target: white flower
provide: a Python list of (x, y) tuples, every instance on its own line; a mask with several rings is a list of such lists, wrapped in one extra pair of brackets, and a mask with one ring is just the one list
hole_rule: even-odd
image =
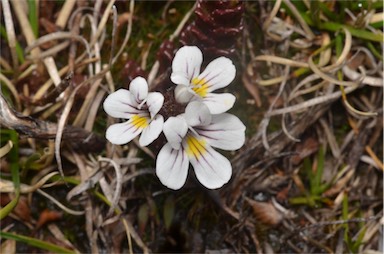
[(232, 107), (235, 101), (235, 96), (229, 93), (216, 94), (211, 92), (229, 85), (234, 79), (236, 74), (236, 70), (231, 60), (225, 57), (221, 57), (217, 58), (208, 64), (204, 71), (200, 74), (200, 69), (203, 59), (202, 53), (198, 47), (194, 46), (184, 46), (177, 51), (172, 63), (172, 70), (171, 79), (173, 83), (177, 84), (175, 91), (175, 98), (180, 103), (186, 103), (193, 100), (201, 100), (209, 109), (212, 114), (217, 114), (225, 112)]
[(129, 90), (121, 89), (109, 95), (105, 100), (103, 106), (107, 114), (113, 117), (128, 119), (128, 121), (111, 125), (106, 132), (106, 137), (111, 143), (121, 145), (129, 142), (141, 133), (139, 141), (141, 146), (146, 146), (153, 142), (160, 134), (162, 130), (164, 122), (163, 116), (157, 114), (163, 105), (164, 99), (163, 94), (156, 92), (152, 92), (148, 93), (148, 85), (146, 80), (141, 77), (136, 77), (130, 84)]
[(219, 148), (225, 150), (234, 150), (238, 149), (244, 144), (245, 138), (245, 126), (236, 116), (226, 113), (215, 115), (211, 115), (208, 108), (202, 102), (193, 101), (188, 104), (186, 108), (185, 113), (176, 117), (170, 117), (164, 124), (163, 131), (168, 141), (160, 151), (157, 158), (156, 165), (156, 173), (162, 183), (169, 188), (174, 189), (180, 189), (184, 184), (188, 175), (189, 162), (194, 168), (195, 174), (198, 180), (206, 187), (210, 189), (214, 189), (219, 188), (230, 180), (232, 173), (232, 168), (228, 159), (213, 149), (212, 147)]

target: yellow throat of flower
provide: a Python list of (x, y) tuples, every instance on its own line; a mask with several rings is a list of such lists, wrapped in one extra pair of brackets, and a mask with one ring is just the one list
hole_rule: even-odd
[(187, 145), (186, 150), (188, 156), (197, 158), (198, 159), (203, 155), (206, 153), (206, 141), (203, 139), (199, 139), (191, 135), (187, 135), (186, 140)]
[(147, 127), (149, 123), (148, 124), (148, 120), (147, 118), (142, 116), (135, 115), (130, 119), (132, 119), (132, 123), (135, 127), (139, 128), (143, 128)]
[(206, 79), (193, 78), (191, 82), (192, 86), (193, 86), (192, 89), (197, 94), (202, 97), (205, 97), (207, 93), (208, 85), (208, 83), (204, 80)]

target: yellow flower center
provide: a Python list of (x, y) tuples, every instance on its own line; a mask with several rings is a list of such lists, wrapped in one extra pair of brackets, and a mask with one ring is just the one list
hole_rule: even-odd
[(206, 79), (193, 78), (191, 82), (193, 86), (192, 88), (196, 93), (197, 94), (202, 97), (205, 97), (207, 93), (208, 85), (208, 83), (204, 80)]
[(204, 154), (206, 153), (206, 141), (203, 139), (199, 139), (191, 135), (187, 135), (186, 140), (187, 146), (186, 151), (189, 157), (190, 156), (191, 157), (192, 156), (198, 159)]
[(130, 119), (132, 119), (132, 123), (135, 127), (140, 128), (144, 128), (148, 126), (148, 119), (145, 117), (137, 115), (135, 115)]

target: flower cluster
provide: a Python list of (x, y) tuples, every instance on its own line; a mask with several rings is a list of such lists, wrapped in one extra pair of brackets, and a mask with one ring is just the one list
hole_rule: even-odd
[(138, 77), (131, 82), (129, 90), (121, 89), (109, 95), (103, 105), (106, 112), (112, 117), (128, 119), (128, 121), (111, 125), (107, 130), (106, 137), (112, 144), (126, 144), (140, 134), (139, 144), (143, 146), (149, 145), (163, 132), (167, 142), (161, 149), (156, 159), (156, 174), (162, 183), (170, 189), (180, 189), (186, 181), (190, 163), (193, 167), (197, 178), (205, 187), (212, 189), (220, 188), (231, 179), (232, 169), (229, 160), (213, 149), (232, 150), (238, 149), (245, 143), (245, 125), (235, 116), (225, 112), (232, 108), (235, 101), (235, 96), (229, 93), (216, 94), (212, 91), (228, 86), (235, 78), (236, 70), (231, 60), (225, 57), (219, 57), (208, 64), (204, 71), (200, 73), (203, 56), (199, 48), (192, 46), (185, 46), (177, 51), (172, 63), (171, 81), (176, 84), (174, 95), (175, 101), (181, 105), (186, 105), (184, 112), (176, 116), (160, 115), (164, 102), (164, 96), (158, 92), (148, 92), (148, 85), (145, 79)]

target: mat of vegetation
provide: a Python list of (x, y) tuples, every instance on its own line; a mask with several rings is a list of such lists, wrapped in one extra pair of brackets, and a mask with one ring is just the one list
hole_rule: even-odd
[[(0, 225), (1, 253), (171, 253), (383, 253), (383, 2), (372, 0), (351, 1), (289, 0), (263, 1), (199, 1), (67, 0), (2, 0), (0, 7), (1, 18), (0, 95)], [(172, 62), (178, 49), (187, 46), (196, 46), (203, 52), (203, 69), (215, 58), (228, 57), (237, 69), (234, 82), (220, 91), (235, 94), (235, 106), (228, 111), (239, 118), (246, 127), (246, 139), (243, 147), (235, 151), (220, 151), (232, 164), (231, 180), (219, 189), (211, 190), (200, 184), (191, 167), (185, 185), (178, 191), (163, 186), (156, 174), (156, 159), (165, 139), (143, 148), (138, 138), (127, 144), (115, 145), (105, 139), (106, 128), (121, 121), (109, 116), (103, 109), (104, 100), (108, 95), (121, 88), (128, 89), (131, 81), (140, 76), (147, 80), (150, 92), (162, 92), (166, 100), (176, 86), (171, 82)]]

